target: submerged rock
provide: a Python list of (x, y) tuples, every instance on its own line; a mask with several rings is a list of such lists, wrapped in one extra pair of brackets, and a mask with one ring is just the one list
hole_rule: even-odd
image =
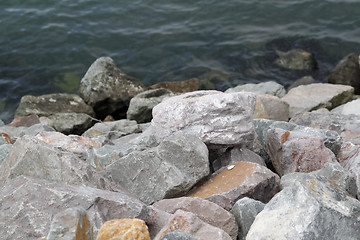
[(278, 51), (276, 52), (279, 57), (275, 62), (278, 66), (286, 69), (293, 70), (312, 70), (316, 69), (317, 65), (314, 55), (301, 49), (293, 49), (287, 52)]

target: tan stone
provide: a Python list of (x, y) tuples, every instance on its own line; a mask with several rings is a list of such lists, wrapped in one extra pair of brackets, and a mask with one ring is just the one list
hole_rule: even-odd
[(127, 239), (146, 240), (150, 240), (149, 231), (148, 233), (148, 228), (144, 221), (140, 219), (116, 219), (105, 222), (99, 230), (96, 240), (118, 240)]
[(289, 119), (289, 104), (279, 98), (278, 97), (266, 94), (257, 94), (256, 97), (256, 103), (254, 112), (253, 117), (254, 119), (258, 119), (258, 118), (275, 120), (282, 121), (288, 121)]
[(167, 89), (175, 93), (183, 93), (195, 91), (199, 90), (200, 80), (196, 78), (192, 78), (184, 81), (171, 81), (161, 82), (148, 87), (148, 89), (152, 89), (163, 88)]

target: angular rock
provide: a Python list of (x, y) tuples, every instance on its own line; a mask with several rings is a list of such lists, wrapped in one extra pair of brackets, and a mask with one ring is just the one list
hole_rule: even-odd
[(303, 77), (297, 80), (290, 85), (287, 89), (287, 91), (288, 91), (293, 88), (303, 85), (307, 85), (315, 83), (317, 83), (315, 79), (311, 76), (307, 76)]
[(236, 202), (230, 212), (234, 215), (235, 218), (238, 225), (238, 239), (241, 240), (245, 240), (247, 234), (257, 214), (262, 211), (265, 205), (265, 204), (259, 201), (246, 197), (244, 197)]
[(197, 240), (197, 239), (190, 235), (183, 232), (179, 230), (174, 230), (176, 231), (170, 232), (168, 233), (163, 236), (160, 240)]
[(301, 49), (293, 49), (287, 52), (278, 51), (276, 52), (279, 57), (275, 62), (278, 66), (286, 69), (293, 70), (312, 70), (316, 69), (317, 65), (314, 55)]
[(279, 191), (280, 177), (267, 168), (254, 163), (244, 162), (238, 162), (230, 165), (215, 176), (214, 176), (190, 192), (187, 196), (190, 197), (200, 197), (215, 203), (228, 210), (230, 210), (236, 201), (246, 196), (259, 200), (263, 202), (267, 202)]
[(354, 100), (345, 104), (339, 106), (331, 110), (332, 113), (337, 113), (345, 115), (355, 114), (356, 115), (360, 115), (360, 99), (355, 99), (357, 100)]
[(14, 118), (12, 122), (9, 124), (7, 124), (7, 126), (16, 127), (29, 127), (33, 125), (41, 123), (40, 122), (39, 117), (37, 115), (33, 114), (34, 115), (22, 116)]
[(238, 228), (233, 215), (216, 204), (201, 198), (181, 197), (182, 198), (166, 199), (162, 200), (153, 204), (153, 206), (163, 211), (173, 214), (180, 209), (184, 211), (190, 212), (194, 214), (203, 221), (213, 226), (221, 229), (228, 233), (232, 240), (236, 240), (237, 236)]
[(258, 118), (275, 120), (282, 121), (288, 121), (290, 117), (289, 116), (289, 104), (286, 102), (282, 100), (277, 97), (269, 95), (260, 95), (259, 93), (256, 97), (256, 104), (253, 116), (254, 119), (258, 119)]
[(282, 99), (289, 104), (290, 109), (290, 117), (293, 117), (296, 113), (301, 112), (305, 112), (314, 110), (322, 108), (326, 108), (330, 110), (334, 108), (351, 100), (354, 92), (354, 88), (350, 86), (319, 83), (318, 83), (312, 84), (299, 86), (290, 90)]
[(353, 53), (351, 53), (342, 59), (331, 72), (329, 75), (328, 80), (329, 83), (338, 84), (349, 85), (355, 88), (355, 94), (360, 94), (360, 77), (359, 58), (357, 54)]
[(118, 118), (126, 112), (130, 99), (144, 90), (143, 84), (134, 78), (127, 75), (118, 69), (112, 59), (108, 57), (100, 57), (90, 67), (80, 82), (79, 90), (79, 94), (88, 105), (92, 106), (98, 117), (102, 119), (108, 115), (112, 115), (116, 118)]
[(284, 96), (286, 94), (286, 90), (285, 89), (282, 85), (277, 83), (273, 81), (262, 82), (264, 83), (253, 84), (251, 83), (247, 84), (239, 85), (233, 88), (230, 88), (225, 91), (225, 93), (242, 92), (251, 92), (259, 94), (266, 94), (276, 96), (280, 98)]
[(198, 138), (190, 135), (177, 134), (167, 138), (157, 147), (140, 152), (133, 152), (126, 156), (119, 159), (106, 167), (103, 174), (114, 182), (124, 187), (130, 192), (138, 196), (145, 203), (150, 204), (161, 199), (166, 198), (175, 197), (186, 192), (197, 182), (209, 174), (208, 150), (205, 144)]
[(4, 144), (0, 145), (0, 166), (5, 159), (10, 151), (12, 147), (12, 145), (10, 144)]
[(306, 172), (306, 173), (321, 169), (325, 163), (336, 161), (335, 155), (330, 149), (326, 148), (321, 137), (307, 134), (301, 131), (289, 131), (278, 128), (268, 130), (266, 144), (268, 152), (272, 160), (272, 164), (280, 176), (293, 172)]
[(146, 132), (154, 134), (159, 141), (170, 135), (180, 131), (186, 134), (191, 134), (197, 136), (204, 142), (209, 145), (215, 146), (232, 145), (248, 145), (252, 144), (254, 131), (253, 130), (253, 124), (251, 120), (255, 105), (255, 95), (250, 93), (230, 93), (228, 94), (216, 91), (199, 91), (188, 93), (178, 96), (172, 97), (164, 101), (153, 108), (153, 119), (150, 126)]
[(127, 115), (127, 119), (131, 120), (135, 120), (139, 123), (143, 123), (150, 122), (152, 118), (152, 110), (157, 104), (161, 103), (164, 99), (173, 95), (173, 93), (169, 90), (162, 88), (152, 90), (148, 90), (138, 94), (130, 100), (129, 109), (128, 107)]
[(46, 240), (60, 240), (75, 239), (94, 240), (93, 231), (91, 224), (87, 216), (85, 209), (76, 207), (74, 208), (70, 208), (56, 214), (52, 220), (49, 233)]
[(19, 138), (26, 135), (30, 136), (34, 136), (40, 132), (45, 132), (43, 131), (49, 132), (53, 132), (56, 130), (55, 129), (49, 126), (41, 124), (36, 124), (29, 127), (20, 127), (2, 126), (0, 127), (0, 131), (3, 137), (6, 136), (7, 143), (14, 143)]
[(183, 81), (170, 81), (160, 82), (155, 84), (148, 87), (148, 89), (153, 89), (164, 88), (170, 90), (171, 92), (178, 93), (183, 93), (195, 91), (199, 90), (200, 82), (201, 81), (197, 78), (193, 78)]
[(115, 219), (107, 221), (103, 224), (98, 233), (96, 240), (122, 239), (150, 240), (150, 236), (146, 224), (143, 220), (139, 219)]

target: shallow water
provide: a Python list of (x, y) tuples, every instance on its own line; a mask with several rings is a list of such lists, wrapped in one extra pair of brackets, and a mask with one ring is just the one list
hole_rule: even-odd
[[(162, 81), (185, 80), (192, 77), (199, 77), (205, 85), (222, 90), (241, 83), (274, 80), (286, 86), (302, 76), (309, 75), (324, 83), (329, 72), (341, 58), (351, 52), (360, 53), (360, 1), (319, 1), (303, 0), (293, 1), (267, 0), (190, 1), (142, 0), (103, 1), (87, 0), (70, 1), (66, 0), (50, 1), (32, 0), (23, 1), (15, 0), (1, 0), (0, 8), (0, 118), (9, 122), (21, 97), (26, 94), (38, 95), (56, 92), (76, 92), (79, 81), (93, 61), (100, 56), (109, 56), (113, 58), (120, 69), (149, 85)], [(274, 65), (275, 50), (285, 51), (293, 48), (300, 48), (313, 52), (319, 64), (319, 70), (310, 72), (284, 71)]]

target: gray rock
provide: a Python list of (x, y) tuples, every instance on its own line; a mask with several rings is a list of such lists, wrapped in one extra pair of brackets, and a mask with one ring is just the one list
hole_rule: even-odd
[(330, 110), (334, 108), (351, 100), (354, 92), (354, 88), (350, 86), (319, 83), (313, 84), (299, 86), (290, 90), (282, 99), (289, 104), (290, 110), (290, 117), (293, 117), (296, 113), (301, 112), (305, 112), (314, 110), (326, 107)]
[(0, 118), (0, 127), (5, 125), (5, 124)]
[(134, 78), (127, 75), (118, 69), (112, 59), (108, 57), (100, 57), (90, 67), (84, 77), (81, 79), (79, 89), (79, 94), (84, 100), (88, 104), (93, 107), (94, 110), (99, 118), (103, 118), (108, 115), (112, 115), (116, 116), (122, 113), (126, 113), (130, 99), (144, 90), (143, 84)]
[(190, 135), (177, 134), (165, 139), (158, 147), (140, 152), (133, 152), (126, 156), (119, 159), (106, 167), (103, 174), (114, 182), (124, 187), (130, 192), (138, 196), (145, 203), (150, 204), (161, 199), (166, 198), (175, 197), (186, 192), (197, 182), (209, 174), (208, 150), (205, 144), (198, 138)]
[(259, 201), (246, 197), (244, 197), (236, 202), (230, 212), (234, 215), (235, 218), (238, 225), (238, 239), (241, 240), (245, 240), (247, 234), (257, 214), (262, 211), (265, 205), (265, 204)]
[(312, 70), (316, 68), (317, 64), (313, 54), (305, 51), (301, 49), (293, 49), (287, 52), (278, 51), (276, 52), (279, 57), (275, 62), (278, 66), (286, 69), (293, 70)]
[(345, 104), (339, 106), (331, 110), (332, 113), (337, 113), (345, 115), (355, 114), (356, 115), (360, 115), (360, 99), (355, 99), (357, 100), (354, 100)]
[(174, 230), (176, 231), (170, 232), (168, 233), (163, 236), (160, 240), (197, 240), (196, 238), (191, 235), (190, 235), (179, 230)]
[(328, 80), (329, 83), (338, 84), (350, 85), (350, 86), (354, 87), (355, 91), (356, 94), (360, 94), (360, 74), (359, 61), (359, 57), (356, 53), (351, 53), (342, 59), (336, 66), (329, 75)]
[(256, 104), (253, 116), (254, 120), (259, 118), (264, 119), (268, 119), (282, 121), (288, 121), (290, 117), (289, 114), (289, 104), (286, 102), (282, 100), (277, 97), (269, 95), (263, 95), (257, 94), (256, 99)]
[(36, 124), (29, 127), (18, 127), (4, 126), (0, 127), (0, 131), (1, 133), (5, 133), (11, 140), (12, 144), (13, 143), (19, 138), (26, 135), (30, 136), (34, 136), (40, 132), (45, 132), (43, 131), (49, 132), (53, 132), (56, 130), (55, 129), (49, 126), (41, 124)]
[(162, 88), (158, 88), (158, 89), (143, 91), (145, 92), (140, 93), (131, 99), (127, 113), (127, 119), (131, 120), (135, 120), (139, 123), (143, 123), (150, 122), (152, 118), (152, 110), (157, 104), (161, 103), (164, 99), (168, 97), (173, 96), (173, 93), (169, 90)]
[(0, 145), (0, 166), (5, 159), (10, 151), (12, 147), (12, 145), (10, 144), (4, 144)]
[(170, 135), (180, 131), (186, 134), (191, 134), (198, 137), (207, 144), (215, 147), (220, 146), (251, 145), (253, 140), (254, 133), (251, 119), (255, 105), (255, 95), (251, 93), (230, 93), (228, 94), (216, 91), (198, 91), (196, 92), (188, 93), (178, 96), (172, 97), (164, 101), (153, 108), (153, 119), (149, 128), (144, 132), (154, 134), (159, 141)]
[(268, 81), (263, 83), (253, 84), (251, 83), (247, 84), (239, 85), (233, 88), (230, 88), (225, 91), (225, 93), (244, 92), (251, 92), (259, 94), (267, 94), (279, 97), (279, 98), (283, 97), (286, 93), (285, 89), (282, 85), (277, 83), (273, 81)]
[(307, 85), (315, 83), (317, 83), (315, 79), (311, 76), (307, 76), (303, 77), (297, 80), (290, 85), (287, 89), (287, 91), (288, 91), (293, 88), (303, 85)]

